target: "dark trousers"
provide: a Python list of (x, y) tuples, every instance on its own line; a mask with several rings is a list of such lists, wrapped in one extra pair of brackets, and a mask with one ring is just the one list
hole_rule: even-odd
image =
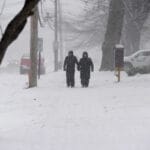
[(80, 74), (81, 82), (82, 87), (88, 87), (89, 85), (90, 75), (90, 71), (86, 70), (81, 70)]
[(69, 86), (74, 87), (75, 86), (75, 82), (74, 75), (76, 73), (72, 72), (66, 72), (66, 82), (68, 87), (71, 87)]
[(89, 85), (89, 79), (83, 78), (81, 78), (81, 83), (82, 87), (88, 87)]

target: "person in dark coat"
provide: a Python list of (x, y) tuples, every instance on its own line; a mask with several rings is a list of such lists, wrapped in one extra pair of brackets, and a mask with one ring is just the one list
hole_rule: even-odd
[(74, 80), (75, 72), (75, 66), (76, 64), (78, 69), (78, 61), (76, 57), (75, 55), (74, 57), (73, 51), (69, 51), (68, 55), (65, 59), (64, 64), (64, 71), (66, 71), (66, 82), (68, 87), (74, 87), (75, 85), (75, 78)]
[(93, 73), (94, 69), (94, 66), (91, 58), (88, 57), (88, 53), (87, 52), (83, 52), (83, 56), (80, 60), (79, 63), (79, 67), (80, 73), (81, 83), (82, 87), (88, 87), (89, 83), (90, 75), (91, 70)]

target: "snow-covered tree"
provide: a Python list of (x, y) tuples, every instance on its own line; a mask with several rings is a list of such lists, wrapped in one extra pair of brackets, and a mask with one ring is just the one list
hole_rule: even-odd
[(149, 15), (150, 9), (150, 1), (148, 0), (123, 0), (123, 1), (125, 8), (125, 19), (124, 23), (123, 38), (123, 42), (125, 46), (126, 51), (126, 55), (129, 55), (135, 52), (140, 49), (141, 34), (143, 27), (143, 26)]
[(122, 30), (123, 26), (124, 14), (124, 6), (122, 1), (120, 0), (111, 0), (109, 8), (109, 15), (108, 19), (107, 28), (105, 35), (105, 38), (102, 47), (102, 52), (103, 56), (102, 57), (102, 61), (100, 70), (105, 70), (103, 71), (112, 70), (114, 69), (114, 48), (115, 44), (116, 44), (120, 43)]
[(37, 5), (40, 0), (25, 0), (24, 6), (23, 7), (19, 13), (11, 20), (6, 29), (0, 41), (0, 64), (1, 64), (8, 47), (11, 43), (15, 41), (25, 26), (27, 21), (27, 18), (32, 15), (33, 15), (33, 8)]

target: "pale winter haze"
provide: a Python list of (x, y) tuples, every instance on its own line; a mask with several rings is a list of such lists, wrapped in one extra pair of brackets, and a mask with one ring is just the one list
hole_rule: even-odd
[[(30, 48), (30, 19), (28, 19), (28, 23), (23, 31), (20, 35), (19, 37), (8, 49), (7, 55), (5, 57), (4, 62), (15, 59), (20, 60), (21, 56), (25, 53), (29, 53)], [(24, 3), (24, 0), (6, 0), (5, 5), (5, 9), (4, 7), (3, 13), (0, 17), (0, 22), (3, 30), (4, 30), (7, 24), (19, 11), (22, 7)], [(47, 60), (49, 64), (47, 65), (51, 65), (51, 63), (49, 61), (53, 62), (53, 46), (54, 34), (52, 30), (48, 27), (42, 28), (39, 26), (39, 37), (42, 37), (44, 40), (44, 54), (46, 58), (47, 56), (46, 62)], [(82, 12), (83, 7), (81, 2), (79, 0), (73, 1), (75, 0), (63, 0), (62, 2), (61, 0), (64, 15), (67, 16), (76, 16), (81, 12)], [(52, 14), (54, 10), (54, 6), (53, 2), (49, 1), (47, 1), (47, 2), (44, 6), (45, 10), (51, 12)], [(4, 0), (0, 1), (0, 8), (1, 8), (4, 2)]]

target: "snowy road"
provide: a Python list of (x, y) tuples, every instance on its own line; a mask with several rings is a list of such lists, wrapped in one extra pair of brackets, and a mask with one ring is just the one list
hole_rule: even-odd
[(77, 78), (76, 88), (73, 89), (65, 87), (65, 74), (61, 72), (57, 73), (49, 73), (40, 79), (38, 88), (30, 89), (25, 89), (25, 82), (28, 80), (26, 76), (2, 74), (0, 76), (0, 89), (1, 93), (0, 104), (0, 149), (3, 150), (150, 150), (150, 142), (149, 144), (150, 135), (150, 75), (139, 75), (129, 78), (125, 75), (123, 75), (122, 83), (115, 83), (115, 78), (113, 74), (109, 72), (103, 73), (96, 72), (92, 76), (90, 87), (87, 89), (80, 88), (80, 84), (77, 73), (76, 80)]

